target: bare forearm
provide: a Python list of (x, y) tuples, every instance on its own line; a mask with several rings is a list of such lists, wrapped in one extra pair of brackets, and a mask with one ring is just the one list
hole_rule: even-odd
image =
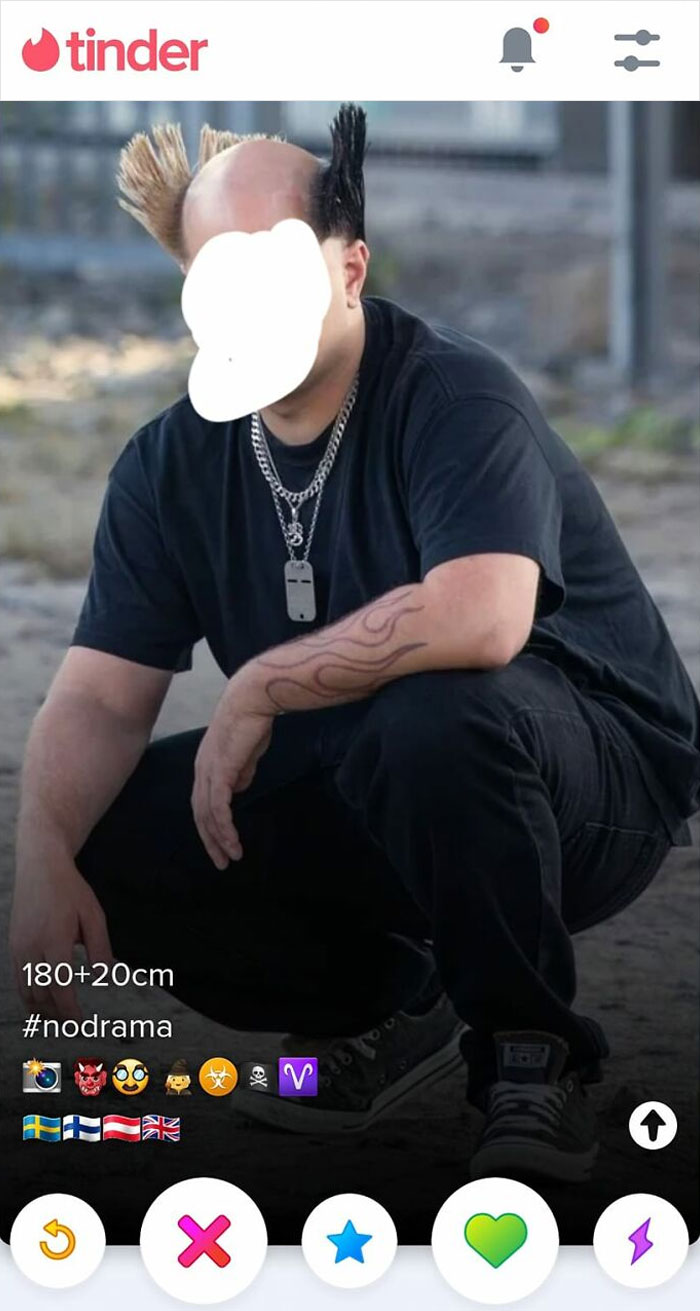
[(55, 699), (49, 698), (34, 722), (25, 753), (17, 834), (18, 867), (34, 857), (74, 856), (135, 767), (148, 741), (148, 728), (125, 722), (93, 698), (70, 692), (64, 692)]
[(263, 713), (310, 709), (364, 698), (392, 679), (429, 669), (480, 667), (484, 665), (484, 621), (444, 610), (423, 583), (397, 588), (336, 623), (266, 652), (247, 664), (235, 677), (244, 681), (253, 703)]
[(380, 597), (336, 623), (265, 652), (240, 668), (229, 681), (198, 749), (192, 803), (196, 826), (213, 863), (220, 869), (241, 856), (243, 849), (232, 818), (231, 797), (250, 786), (259, 760), (271, 742), (274, 716), (283, 712), (312, 710), (368, 697), (391, 680), (433, 669), (496, 669), (509, 663), (524, 646), (534, 622), (539, 565), (529, 557), (486, 554), (457, 558), (439, 564), (427, 572), (424, 582), (402, 586)]

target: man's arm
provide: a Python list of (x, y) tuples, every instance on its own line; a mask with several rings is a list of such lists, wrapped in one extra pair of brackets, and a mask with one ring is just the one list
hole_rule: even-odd
[(366, 697), (384, 683), (411, 673), (447, 668), (495, 668), (507, 664), (524, 645), (532, 626), (538, 577), (538, 565), (524, 557), (488, 555), (448, 562), (434, 569), (422, 583), (394, 589), (338, 623), (267, 652), (250, 662), (241, 673), (262, 711), (272, 712), (309, 709)]
[(25, 754), (16, 847), (16, 878), (10, 935), (11, 953), (24, 1003), (48, 1014), (77, 1017), (77, 1000), (72, 988), (30, 991), (21, 968), (26, 962), (71, 960), (74, 944), (83, 942), (91, 960), (111, 958), (111, 949), (101, 906), (75, 865), (75, 858), (92, 829), (132, 773), (147, 744), (172, 674), (76, 645), (69, 650), (32, 727)]
[(193, 809), (199, 833), (214, 863), (220, 868), (242, 854), (230, 811), (231, 794), (249, 786), (258, 759), (268, 744), (273, 720), (278, 713), (321, 708), (367, 697), (392, 679), (427, 670), (500, 668), (508, 663), (526, 643), (534, 618), (540, 569), (535, 561), (518, 555), (490, 554), (462, 558), (439, 565), (428, 573), (423, 582), (397, 588), (334, 624), (267, 651), (246, 664), (230, 679), (196, 759)]

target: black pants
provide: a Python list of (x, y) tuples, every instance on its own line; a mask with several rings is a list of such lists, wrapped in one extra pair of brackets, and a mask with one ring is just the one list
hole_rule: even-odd
[(330, 1035), (360, 1032), (417, 996), (436, 968), (457, 1011), (473, 1030), (471, 1051), (477, 1079), (475, 1044), (486, 1052), (497, 1029), (540, 1029), (560, 1035), (569, 1043), (572, 1063), (583, 1067), (608, 1051), (599, 1025), (571, 1011), (576, 981), (571, 934), (608, 917), (633, 900), (651, 880), (671, 845), (666, 828), (644, 784), (632, 743), (608, 711), (576, 690), (557, 667), (527, 654), (496, 672), (447, 671), (415, 675), (394, 681), (364, 703), (280, 717), (250, 790), (234, 798), (234, 817), (244, 846), (244, 859), (219, 872), (210, 861), (194, 827), (190, 806), (194, 758), (202, 730), (155, 741), (80, 853), (77, 863), (105, 908), (116, 954), (133, 964), (172, 966), (176, 995), (203, 1013), (236, 1029)]

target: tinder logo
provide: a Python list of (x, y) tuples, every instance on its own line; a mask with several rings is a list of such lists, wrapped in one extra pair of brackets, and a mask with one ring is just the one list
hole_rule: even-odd
[[(127, 68), (134, 72), (156, 71), (160, 69), (167, 72), (200, 72), (200, 52), (208, 46), (208, 40), (192, 40), (166, 39), (161, 41), (155, 28), (149, 29), (148, 36), (126, 43), (118, 39), (97, 38), (95, 27), (87, 27), (84, 36), (74, 30), (65, 42), (70, 69), (75, 72), (121, 72)], [(61, 48), (53, 33), (42, 27), (41, 37), (36, 43), (28, 39), (22, 47), (22, 59), (27, 68), (36, 72), (44, 72), (53, 68), (59, 61)]]
[(55, 66), (59, 58), (60, 51), (58, 42), (51, 32), (43, 27), (40, 40), (34, 43), (27, 39), (22, 49), (22, 57), (26, 66), (33, 71), (38, 72), (47, 71)]

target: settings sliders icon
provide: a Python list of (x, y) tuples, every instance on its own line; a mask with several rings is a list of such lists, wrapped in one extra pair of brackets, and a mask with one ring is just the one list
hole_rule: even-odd
[[(634, 54), (628, 54), (622, 59), (614, 60), (614, 66), (622, 68), (629, 72), (633, 72), (642, 67), (660, 67), (660, 59), (643, 59)], [(641, 29), (634, 33), (615, 34), (615, 42), (635, 42), (638, 46), (645, 47), (651, 43), (660, 40), (660, 34), (654, 34), (645, 29)]]

